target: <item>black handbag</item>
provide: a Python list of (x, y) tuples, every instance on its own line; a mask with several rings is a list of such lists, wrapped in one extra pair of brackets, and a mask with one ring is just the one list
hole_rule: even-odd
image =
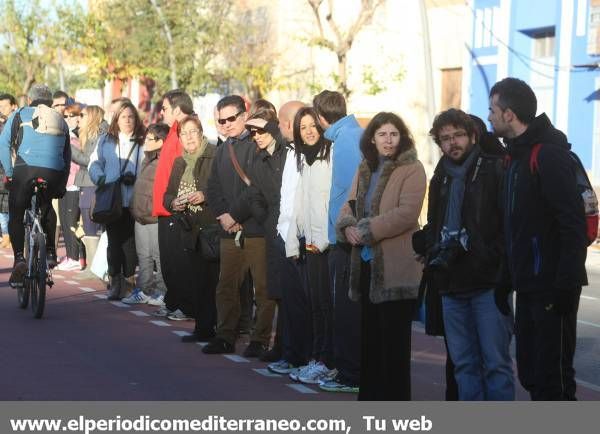
[(118, 181), (114, 181), (97, 187), (95, 194), (95, 202), (91, 217), (94, 222), (105, 225), (113, 222), (119, 219), (122, 213), (122, 204), (121, 183)]
[(204, 260), (211, 262), (217, 262), (220, 258), (220, 226), (217, 224), (210, 224), (200, 229), (198, 236), (202, 256)]

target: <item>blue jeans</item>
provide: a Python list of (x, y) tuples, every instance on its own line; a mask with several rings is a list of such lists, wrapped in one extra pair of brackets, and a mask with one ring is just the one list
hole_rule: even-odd
[(515, 400), (515, 382), (509, 348), (513, 332), (513, 315), (504, 316), (496, 307), (494, 299), (494, 291), (490, 289), (461, 295), (446, 295), (442, 297), (444, 323), (450, 356), (455, 366), (455, 377), (458, 384), (459, 400)]
[(9, 213), (0, 213), (0, 228), (2, 235), (8, 235), (8, 227), (9, 217)]

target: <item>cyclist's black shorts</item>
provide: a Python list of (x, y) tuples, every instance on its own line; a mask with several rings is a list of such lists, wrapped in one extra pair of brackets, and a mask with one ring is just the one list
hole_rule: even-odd
[(38, 178), (44, 178), (47, 182), (47, 189), (42, 195), (43, 202), (50, 202), (53, 198), (57, 198), (64, 188), (64, 172), (41, 167), (22, 165), (15, 165), (13, 173), (12, 181), (9, 192), (9, 203), (13, 201), (13, 206), (20, 208), (26, 208), (30, 206), (32, 195), (32, 181)]

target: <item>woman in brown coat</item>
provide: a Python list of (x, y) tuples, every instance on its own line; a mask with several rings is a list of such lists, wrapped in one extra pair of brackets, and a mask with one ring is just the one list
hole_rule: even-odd
[(361, 373), (359, 400), (410, 400), (410, 381), (411, 323), (414, 315), (418, 290), (422, 269), (414, 257), (411, 243), (412, 233), (419, 229), (418, 220), (426, 189), (426, 177), (424, 169), (417, 156), (412, 136), (403, 121), (396, 114), (381, 112), (374, 117), (365, 130), (360, 144), (364, 159), (361, 163), (355, 177), (348, 201), (341, 210), (337, 225), (337, 240), (352, 244), (349, 297), (353, 300), (362, 302)]

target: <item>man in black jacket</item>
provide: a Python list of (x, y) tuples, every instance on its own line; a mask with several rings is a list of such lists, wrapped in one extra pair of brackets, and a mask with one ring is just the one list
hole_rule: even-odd
[(495, 305), (494, 289), (502, 255), (501, 214), (499, 210), (499, 194), (502, 178), (502, 162), (498, 157), (483, 153), (478, 144), (478, 134), (470, 116), (458, 109), (449, 109), (435, 118), (430, 134), (441, 149), (443, 155), (435, 170), (429, 189), (428, 223), (424, 230), (426, 238), (428, 270), (436, 287), (428, 290), (438, 291), (442, 298), (442, 315), (449, 353), (453, 363), (460, 400), (514, 400), (515, 390), (509, 347), (512, 335), (512, 316), (502, 314)]
[(238, 333), (238, 324), (240, 316), (240, 298), (239, 289), (248, 270), (250, 270), (254, 283), (256, 305), (256, 325), (250, 337), (250, 344), (243, 353), (247, 357), (258, 357), (267, 349), (270, 340), (275, 303), (267, 298), (266, 283), (266, 261), (264, 231), (262, 226), (254, 216), (238, 216), (232, 207), (248, 188), (249, 181), (246, 174), (253, 161), (256, 147), (245, 127), (247, 116), (244, 100), (239, 96), (233, 95), (222, 98), (217, 105), (219, 113), (219, 122), (228, 138), (222, 145), (218, 147), (207, 189), (207, 199), (223, 230), (220, 249), (220, 278), (216, 292), (217, 316), (217, 326), (216, 337), (203, 348), (203, 352), (208, 354), (231, 353), (235, 351), (235, 343)]
[[(520, 382), (530, 393), (532, 400), (574, 400), (576, 388), (573, 360), (576, 344), (576, 320), (581, 287), (587, 284), (585, 265), (587, 244), (585, 216), (583, 202), (576, 188), (575, 166), (569, 152), (570, 145), (562, 132), (554, 128), (545, 113), (535, 117), (537, 101), (532, 89), (524, 82), (515, 78), (507, 78), (493, 85), (490, 94), (490, 113), (488, 118), (496, 134), (506, 140), (509, 156), (503, 194), (504, 228), (507, 266), (498, 284), (497, 302), (501, 308), (506, 308), (506, 295), (511, 288), (517, 291), (516, 322), (517, 364)], [(540, 144), (536, 169), (532, 169), (532, 148)]]

